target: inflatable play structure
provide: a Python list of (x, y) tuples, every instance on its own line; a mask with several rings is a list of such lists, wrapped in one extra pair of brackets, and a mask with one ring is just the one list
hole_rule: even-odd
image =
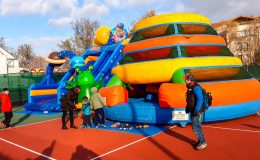
[[(68, 88), (77, 85), (81, 87), (81, 97), (84, 95), (90, 96), (89, 89), (93, 86), (101, 88), (99, 92), (106, 98), (107, 106), (105, 109), (106, 118), (117, 121), (140, 123), (169, 124), (180, 124), (184, 127), (190, 120), (189, 114), (185, 114), (185, 109), (186, 103), (185, 98), (186, 88), (184, 80), (181, 78), (188, 73), (192, 73), (203, 88), (212, 93), (213, 97), (213, 105), (203, 114), (202, 121), (209, 122), (232, 119), (254, 114), (260, 110), (260, 83), (255, 79), (243, 68), (241, 60), (233, 55), (227, 47), (224, 39), (218, 35), (211, 26), (208, 18), (198, 14), (184, 13), (179, 13), (175, 14), (165, 14), (152, 17), (143, 20), (134, 25), (134, 34), (130, 41), (126, 41), (127, 33), (122, 23), (118, 24), (116, 28), (112, 29), (106, 27), (102, 27), (97, 30), (93, 45), (84, 52), (81, 57), (77, 57), (72, 51), (60, 51), (49, 57), (57, 57), (49, 60), (49, 66), (47, 67), (46, 76), (40, 84), (34, 84), (29, 88), (28, 93), (29, 101), (24, 107), (28, 110), (37, 110), (60, 111), (60, 105), (59, 98), (66, 93)], [(63, 64), (66, 57), (71, 59), (71, 68), (58, 84), (52, 78), (52, 72), (55, 65)]]

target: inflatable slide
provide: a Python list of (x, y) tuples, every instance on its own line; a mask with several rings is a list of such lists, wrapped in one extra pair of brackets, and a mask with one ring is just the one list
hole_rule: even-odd
[[(186, 88), (183, 76), (188, 73), (192, 73), (203, 88), (212, 93), (213, 97), (213, 105), (203, 114), (202, 121), (209, 122), (232, 119), (242, 117), (256, 113), (260, 110), (260, 83), (244, 69), (241, 60), (233, 55), (227, 47), (224, 39), (217, 34), (210, 24), (210, 20), (206, 17), (198, 14), (186, 13), (177, 13), (173, 14), (163, 14), (145, 19), (134, 25), (134, 34), (129, 41), (123, 40), (127, 38), (127, 32), (123, 27), (122, 23), (118, 24), (116, 28), (111, 30), (107, 27), (101, 27), (97, 30), (93, 45), (84, 52), (80, 58), (84, 60), (75, 59), (76, 56), (70, 51), (57, 52), (57, 60), (61, 61), (67, 57), (71, 59), (71, 67), (59, 83), (55, 83), (51, 75), (54, 66), (63, 62), (56, 62), (50, 63), (47, 69), (46, 76), (40, 84), (34, 84), (28, 89), (29, 101), (24, 107), (29, 110), (42, 110), (56, 111), (60, 110), (59, 98), (67, 91), (66, 86), (73, 83), (75, 79), (83, 91), (82, 95), (89, 95), (88, 88), (99, 83), (101, 96), (106, 97), (107, 105), (105, 112), (106, 118), (116, 121), (139, 123), (170, 124), (180, 124), (183, 126), (190, 122), (190, 115), (185, 113), (185, 109), (186, 103), (185, 98)], [(83, 77), (92, 77), (87, 80)], [(89, 67), (93, 65), (93, 70)], [(84, 79), (82, 84), (80, 79)]]

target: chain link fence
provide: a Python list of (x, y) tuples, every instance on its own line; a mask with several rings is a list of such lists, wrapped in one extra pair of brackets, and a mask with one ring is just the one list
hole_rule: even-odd
[[(10, 97), (12, 102), (14, 106), (17, 105), (22, 105), (26, 103), (28, 98), (28, 88), (29, 88), (31, 84), (38, 83), (42, 80), (45, 75), (44, 73), (40, 74), (30, 73), (19, 73), (15, 74), (0, 74), (0, 89), (2, 92), (2, 88), (6, 88), (5, 87), (10, 89)], [(53, 73), (53, 76), (57, 83), (62, 78), (65, 73)]]

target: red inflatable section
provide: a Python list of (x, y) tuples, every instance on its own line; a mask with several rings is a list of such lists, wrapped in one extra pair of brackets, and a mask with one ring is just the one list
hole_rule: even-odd
[[(244, 103), (257, 100), (260, 98), (260, 83), (256, 80), (253, 79), (251, 80), (235, 81), (223, 82), (208, 84), (201, 84), (201, 85), (207, 92), (211, 92), (213, 97), (212, 106), (224, 106), (233, 104), (237, 104)], [(186, 104), (185, 96), (186, 90), (187, 90), (185, 85), (183, 84), (179, 84), (165, 83), (160, 86), (158, 94), (159, 103), (162, 108), (185, 108)]]
[(129, 102), (128, 101), (128, 92), (124, 87), (120, 86), (114, 86), (110, 87), (105, 87), (100, 89), (99, 92), (103, 97), (106, 97), (106, 102), (108, 107), (114, 106), (118, 104), (125, 103)]

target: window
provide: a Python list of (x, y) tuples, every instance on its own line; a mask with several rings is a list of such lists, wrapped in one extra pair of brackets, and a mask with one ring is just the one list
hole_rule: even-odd
[(152, 38), (157, 37), (165, 36), (175, 34), (174, 25), (172, 24), (165, 24), (167, 25), (153, 27), (144, 29), (144, 30), (137, 31), (132, 38), (131, 37), (130, 43), (139, 41)]
[[(135, 32), (133, 37), (131, 38), (130, 43), (136, 42), (152, 38), (165, 36), (172, 35), (176, 34), (175, 27), (174, 29), (174, 24), (167, 24), (163, 25), (147, 28), (140, 30)], [(218, 35), (216, 31), (209, 25), (197, 24), (177, 24), (178, 32), (180, 34), (201, 34), (214, 35)]]
[(145, 61), (156, 60), (161, 59), (174, 58), (178, 57), (178, 54), (177, 47), (175, 46), (172, 47), (164, 48), (150, 50), (138, 52), (133, 53), (125, 55), (120, 63), (121, 64), (131, 63)]
[(241, 30), (243, 31), (238, 31), (237, 33), (237, 37), (244, 37), (249, 36), (249, 31), (247, 30)]
[(248, 51), (249, 46), (248, 43), (243, 43), (242, 46), (242, 50), (244, 51)]
[(242, 53), (242, 44), (238, 44), (238, 51), (241, 51)]
[(233, 56), (233, 55), (230, 51), (226, 46), (181, 46), (181, 49), (182, 57), (188, 57), (205, 56)]
[(209, 25), (193, 24), (178, 24), (177, 26), (179, 34), (204, 34), (213, 35), (217, 35), (217, 32)]
[(249, 79), (254, 77), (248, 73), (243, 67), (229, 67), (227, 68), (200, 68), (188, 69), (184, 69), (184, 73), (191, 73), (196, 77), (196, 81), (201, 82), (220, 81), (230, 80), (234, 80)]

